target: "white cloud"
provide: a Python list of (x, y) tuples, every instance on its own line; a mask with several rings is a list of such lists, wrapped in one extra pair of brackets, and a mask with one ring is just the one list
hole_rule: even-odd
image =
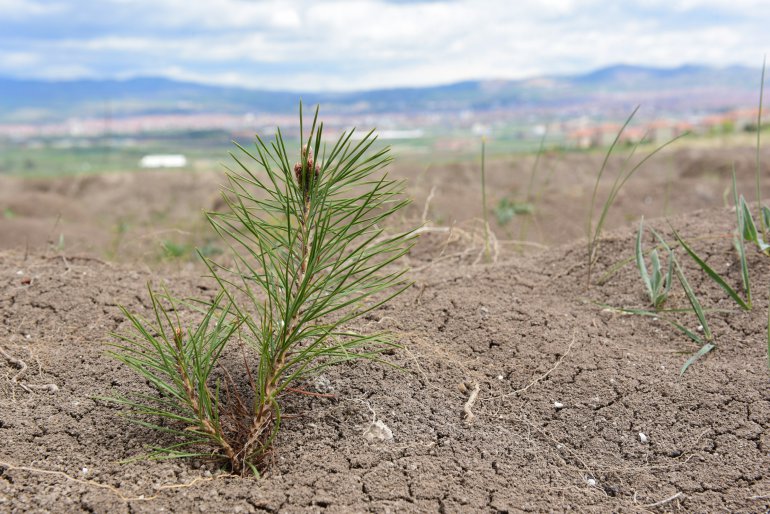
[[(389, 2), (382, 0), (294, 0), (251, 2), (236, 0), (193, 2), (186, 0), (111, 0), (101, 15), (79, 18), (82, 25), (58, 38), (24, 40), (18, 34), (7, 51), (16, 53), (15, 60), (1, 69), (21, 74), (50, 76), (52, 69), (83, 69), (95, 74), (123, 76), (153, 72), (169, 76), (258, 87), (304, 89), (350, 89), (433, 84), (478, 78), (520, 78), (535, 75), (579, 72), (620, 62), (665, 66), (689, 63), (758, 65), (768, 49), (766, 34), (770, 15), (761, 0), (638, 0), (619, 3), (609, 0), (553, 0), (513, 2), (509, 0), (449, 0), (426, 2)], [(0, 6), (15, 4), (26, 6), (28, 19), (39, 4), (25, 0), (0, 0)], [(79, 12), (76, 3), (66, 5), (73, 17)], [(55, 23), (67, 23), (67, 16), (55, 17)], [(113, 30), (105, 33), (104, 22)]]
[(48, 2), (28, 0), (0, 0), (0, 12), (2, 16), (12, 20), (21, 19), (28, 17), (32, 17), (55, 14), (63, 11), (67, 8), (62, 2)]

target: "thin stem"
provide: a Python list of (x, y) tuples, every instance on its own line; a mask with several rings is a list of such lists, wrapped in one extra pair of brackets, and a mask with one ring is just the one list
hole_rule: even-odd
[[(236, 454), (231, 446), (226, 440), (220, 429), (210, 422), (208, 418), (201, 409), (199, 399), (183, 361), (183, 339), (181, 329), (177, 328), (174, 334), (174, 340), (177, 351), (175, 356), (178, 371), (182, 379), (182, 383), (187, 402), (195, 415), (203, 432), (210, 436), (220, 445), (231, 464), (237, 461)], [(207, 396), (211, 397), (207, 385), (205, 389)]]
[(762, 120), (763, 98), (766, 63), (766, 57), (764, 58), (760, 86), (759, 106), (757, 115), (756, 162), (756, 188), (757, 208), (760, 209), (760, 223), (762, 228), (763, 238), (766, 242), (767, 240), (768, 227), (761, 212), (762, 202), (760, 184), (761, 165), (760, 154), (760, 138), (762, 127)]
[(483, 220), (485, 232), (485, 257), (488, 262), (491, 254), (489, 239), (489, 230), (487, 202), (485, 182), (485, 148), (486, 138), (482, 136), (481, 147), (481, 177)]

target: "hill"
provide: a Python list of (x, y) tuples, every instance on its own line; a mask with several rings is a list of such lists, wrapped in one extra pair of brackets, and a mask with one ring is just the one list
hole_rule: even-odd
[(578, 75), (537, 77), (520, 80), (480, 80), (428, 87), (384, 89), (349, 92), (301, 92), (273, 91), (200, 84), (153, 77), (126, 79), (47, 81), (0, 78), (0, 121), (50, 121), (75, 116), (89, 117), (177, 113), (238, 113), (251, 112), (282, 113), (293, 112), (300, 97), (307, 103), (322, 103), (327, 113), (351, 114), (392, 112), (414, 114), (427, 112), (512, 110), (524, 113), (547, 112), (566, 115), (611, 112), (616, 109), (626, 109), (629, 103), (644, 103), (656, 111), (693, 112), (726, 109), (756, 102), (760, 70), (739, 66), (723, 68), (689, 65), (676, 68), (664, 68), (617, 65)]

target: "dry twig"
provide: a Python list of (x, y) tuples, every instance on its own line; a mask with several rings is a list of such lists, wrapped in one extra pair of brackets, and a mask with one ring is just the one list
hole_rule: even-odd
[(661, 506), (674, 500), (684, 495), (683, 494), (682, 492), (678, 492), (672, 496), (651, 504), (647, 504), (643, 506), (646, 508), (652, 508)]
[(465, 414), (465, 422), (468, 424), (472, 423), (475, 416), (471, 410), (477, 399), (480, 389), (479, 382), (474, 382), (470, 395), (467, 401), (463, 406), (463, 410)]
[(512, 396), (521, 394), (525, 392), (530, 388), (546, 378), (561, 365), (564, 360), (569, 354), (576, 340), (576, 333), (573, 331), (573, 337), (565, 352), (550, 369), (547, 370), (544, 374), (537, 377), (524, 387), (507, 394), (494, 398), (486, 398), (483, 400), (502, 399)]
[[(46, 390), (52, 393), (57, 392), (59, 388), (56, 384), (51, 383), (47, 384), (31, 384), (18, 380), (26, 373), (28, 366), (23, 360), (14, 357), (8, 353), (0, 346), (0, 354), (13, 366), (17, 367), (19, 370), (11, 379), (11, 383), (18, 385), (24, 390), (29, 393), (36, 389)], [(38, 368), (40, 367), (38, 363)]]

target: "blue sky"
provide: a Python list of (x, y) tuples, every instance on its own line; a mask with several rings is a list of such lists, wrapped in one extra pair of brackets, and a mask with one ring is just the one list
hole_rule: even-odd
[(717, 65), (743, 64), (758, 67), (770, 46), (770, 11), (767, 0), (432, 0), (428, 1), (386, 0), (265, 0), (0, 0), (0, 76), (54, 79), (156, 76), (257, 88), (300, 90), (344, 90), (427, 85), (482, 78), (515, 78), (581, 72), (616, 63), (668, 66), (690, 63)]

